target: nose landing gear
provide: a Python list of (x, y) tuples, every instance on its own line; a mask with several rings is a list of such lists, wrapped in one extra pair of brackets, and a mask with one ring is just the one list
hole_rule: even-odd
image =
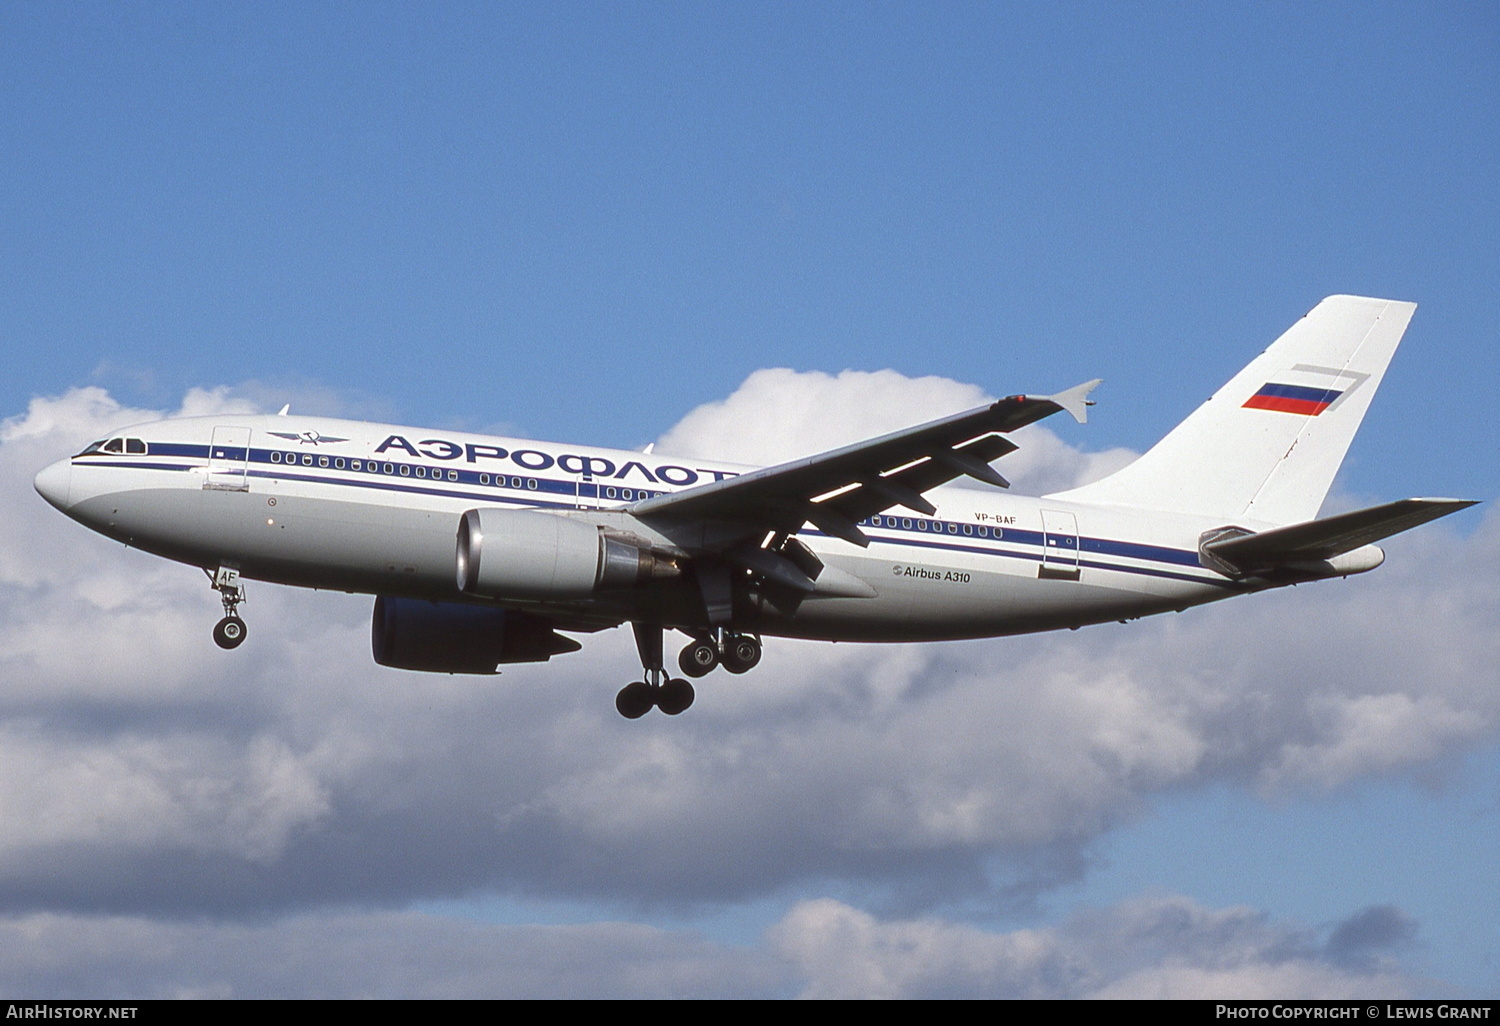
[(238, 570), (220, 566), (209, 573), (212, 583), (212, 588), (221, 594), (225, 615), (216, 625), (213, 632), (214, 641), (223, 649), (234, 649), (243, 642), (247, 633), (247, 626), (238, 614), (238, 607), (245, 598), (245, 588), (240, 582)]
[(223, 649), (234, 649), (243, 642), (247, 631), (245, 622), (236, 615), (226, 615), (216, 625), (213, 632), (214, 641)]

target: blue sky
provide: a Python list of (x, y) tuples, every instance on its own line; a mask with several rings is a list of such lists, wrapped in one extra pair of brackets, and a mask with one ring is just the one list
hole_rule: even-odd
[[(196, 587), (192, 570), (135, 563), (36, 506), (28, 474), (122, 411), (175, 411), (193, 388), (235, 402), (620, 446), (643, 446), (766, 368), (789, 368), (832, 408), (874, 402), (855, 370), (947, 379), (995, 396), (1105, 378), (1089, 426), (1055, 425), (1060, 455), (1146, 448), (1323, 296), (1343, 291), (1419, 302), (1418, 313), (1335, 489), (1344, 503), (1426, 495), (1496, 498), (1500, 448), (1492, 407), (1500, 366), (1500, 15), (1488, 3), (1168, 4), (178, 4), (10, 3), (0, 12), (0, 336), (7, 361), (0, 392), (26, 549), (0, 557), (0, 615), (39, 638), (38, 608), (110, 610), (90, 576)], [(532, 851), (503, 849), (521, 868), (454, 861), (449, 878), (361, 850), (360, 887), (334, 888), (337, 844), (296, 855), (338, 824), (373, 844), (382, 820), (341, 791), (314, 735), (339, 733), (344, 684), (369, 673), (357, 600), (259, 589), (257, 614), (288, 629), (284, 651), (244, 651), (258, 747), (196, 733), (192, 744), (264, 769), (286, 752), (313, 794), (285, 845), (229, 839), (196, 852), (202, 884), (186, 899), (36, 869), (63, 850), (40, 847), (0, 874), (0, 938), (30, 915), (127, 915), (164, 935), (199, 912), (245, 931), (256, 887), (212, 888), (220, 864), (307, 873), (305, 886), (272, 888), (288, 936), (316, 935), (320, 916), (435, 913), (438, 926), (621, 923), (661, 932), (726, 993), (835, 993), (848, 980), (801, 941), (835, 920), (878, 950), (920, 921), (947, 938), (1040, 929), (1064, 948), (1098, 925), (1192, 904), (1188, 917), (1307, 947), (1308, 987), (1338, 991), (1357, 972), (1442, 994), (1500, 992), (1500, 907), (1494, 895), (1500, 749), (1495, 663), (1495, 521), (1481, 507), (1391, 546), (1391, 565), (1322, 596), (1278, 595), (1155, 630), (1147, 645), (1114, 631), (891, 657), (911, 673), (978, 682), (980, 667), (1089, 665), (1091, 674), (1162, 682), (1207, 722), (1257, 676), (1251, 645), (1214, 664), (1215, 639), (1250, 637), (1318, 658), (1319, 683), (1351, 681), (1298, 707), (1293, 686), (1267, 683), (1269, 719), (1244, 721), (1258, 739), (1286, 729), (1279, 755), (1196, 756), (1201, 772), (1157, 761), (1034, 838), (995, 821), (961, 843), (902, 840), (883, 861), (874, 836), (824, 837), (811, 810), (768, 818), (795, 873), (714, 859), (683, 902), (643, 867), (662, 837), (605, 841), (566, 817), (545, 820)], [(11, 680), (65, 680), (72, 706), (32, 697), (0, 702), (0, 728), (25, 732), (65, 709), (89, 709), (89, 729), (25, 735), (52, 780), (89, 731), (181, 757), (183, 723), (221, 699), (206, 638), (212, 597), (183, 591), (182, 606), (144, 599), (141, 632), (184, 635), (138, 683), (107, 645), (92, 671), (12, 658)], [(563, 727), (601, 703), (548, 687), (508, 703), (449, 682), (404, 678), (434, 722), (482, 702), (499, 749), (540, 730), (566, 751)], [(183, 962), (135, 967), (140, 992), (192, 992), (210, 977), (237, 993), (297, 992), (296, 981)], [(817, 671), (860, 694), (881, 694), (876, 656), (795, 647), (772, 672)], [(464, 846), (462, 771), (416, 760), (436, 837)], [(1389, 710), (1386, 755), (1335, 744), (1341, 770), (1308, 754), (1320, 729)], [(536, 757), (575, 785), (641, 769), (624, 737), (579, 764)], [(1385, 636), (1393, 654), (1433, 651), (1408, 682), (1365, 686), (1357, 662)], [(634, 657), (604, 638), (579, 659), (522, 676), (567, 685)], [(319, 670), (295, 622), (322, 615), (347, 631), (353, 650)], [(704, 716), (678, 756), (713, 761), (749, 736)], [(831, 795), (862, 794), (851, 768), (793, 761)], [(1378, 922), (1388, 946), (1349, 956), (1338, 925)], [(520, 771), (473, 739), (456, 765), (487, 776)], [(938, 975), (894, 993), (1011, 992)], [(89, 986), (38, 964), (6, 990)], [(571, 843), (614, 854), (549, 875), (546, 862)], [(536, 808), (547, 788), (483, 793), (484, 807)], [(284, 710), (267, 682), (291, 667), (306, 694)], [(743, 437), (788, 413), (731, 406)], [(249, 934), (178, 944), (231, 955)], [(799, 703), (761, 709), (767, 739)], [(1194, 664), (1202, 688), (1184, 691), (1173, 652)], [(716, 801), (753, 793), (728, 770)], [(131, 839), (132, 852), (176, 847), (161, 835)], [(913, 722), (941, 737), (938, 709), (923, 707)], [(701, 833), (713, 818), (686, 815), (670, 829)], [(892, 428), (927, 413), (891, 402)], [(1104, 982), (1134, 977), (1100, 955)], [(1407, 730), (1399, 709), (1435, 711)], [(1021, 776), (996, 776), (997, 804)]]

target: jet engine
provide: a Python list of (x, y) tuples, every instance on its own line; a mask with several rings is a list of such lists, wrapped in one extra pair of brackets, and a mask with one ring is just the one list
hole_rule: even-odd
[(381, 665), (404, 669), (433, 672), (493, 674), (501, 663), (542, 662), (555, 655), (579, 650), (580, 642), (556, 633), (546, 620), (524, 613), (480, 605), (377, 596), (372, 617), (372, 645), (374, 660)]
[(653, 579), (676, 576), (680, 569), (670, 556), (653, 551), (644, 540), (615, 535), (585, 521), (545, 512), (474, 508), (463, 515), (458, 530), (456, 564), (458, 588), (467, 595), (495, 599), (561, 601), (586, 599), (601, 591), (634, 586)]

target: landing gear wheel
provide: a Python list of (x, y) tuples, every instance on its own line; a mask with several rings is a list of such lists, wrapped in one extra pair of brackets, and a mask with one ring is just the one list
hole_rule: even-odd
[(735, 635), (726, 639), (723, 655), (723, 663), (726, 669), (733, 673), (740, 674), (752, 669), (761, 659), (762, 647), (758, 639), (748, 635)]
[(695, 697), (695, 690), (688, 681), (681, 679), (670, 679), (662, 685), (656, 698), (657, 707), (666, 715), (675, 716), (681, 713), (691, 706)]
[(237, 647), (244, 641), (247, 631), (245, 622), (237, 616), (229, 615), (220, 620), (214, 628), (213, 635), (215, 642), (223, 649), (233, 649)]
[(205, 573), (209, 576), (212, 588), (221, 595), (225, 616), (215, 625), (213, 636), (217, 645), (225, 650), (237, 648), (243, 641), (247, 632), (246, 624), (238, 615), (238, 608), (245, 598), (245, 589), (241, 583), (238, 569), (220, 566), (212, 570), (204, 568)]
[(618, 692), (616, 700), (617, 711), (627, 719), (638, 719), (650, 711), (657, 703), (657, 698), (652, 687), (641, 680), (628, 684)]
[(719, 663), (720, 659), (717, 647), (711, 641), (696, 641), (682, 650), (679, 657), (679, 665), (682, 672), (688, 676), (696, 678), (703, 677), (714, 669)]

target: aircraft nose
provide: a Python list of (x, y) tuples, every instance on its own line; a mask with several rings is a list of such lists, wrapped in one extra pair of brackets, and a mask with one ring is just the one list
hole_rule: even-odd
[(37, 492), (49, 503), (60, 510), (66, 511), (70, 504), (71, 478), (72, 469), (71, 460), (62, 460), (45, 467), (35, 476), (34, 485)]

